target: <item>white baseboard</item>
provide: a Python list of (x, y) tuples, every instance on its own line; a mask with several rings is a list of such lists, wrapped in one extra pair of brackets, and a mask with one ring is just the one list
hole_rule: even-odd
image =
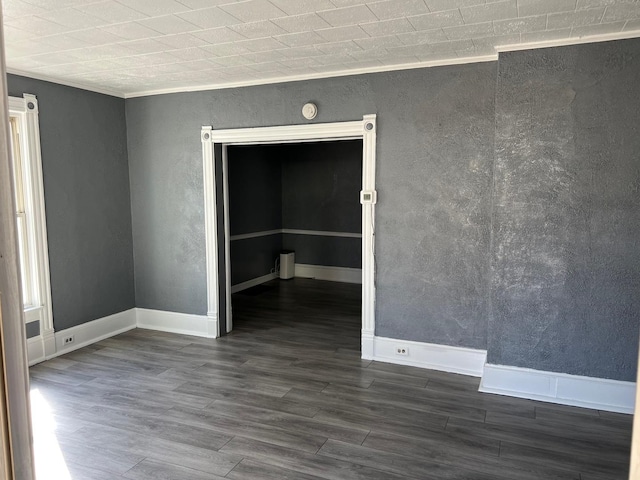
[(355, 268), (324, 266), (304, 264), (295, 263), (295, 277), (312, 278), (321, 280), (350, 283), (362, 284), (362, 270)]
[(44, 341), (42, 335), (37, 335), (37, 336), (27, 339), (27, 349), (28, 365), (31, 366), (38, 363), (42, 362), (46, 359)]
[[(135, 309), (131, 309), (114, 314), (73, 327), (55, 332), (55, 340), (56, 350), (54, 354), (46, 357), (49, 359), (61, 355), (130, 330), (136, 328), (136, 314)], [(64, 340), (70, 336), (74, 337), (73, 343), (65, 345)]]
[[(486, 359), (487, 351), (481, 350), (395, 339), (373, 336), (373, 352), (371, 359), (378, 361), (411, 366), (467, 375), (477, 377), (481, 377)], [(405, 355), (396, 354), (398, 348), (404, 349)], [(363, 346), (365, 339), (363, 336)], [(363, 347), (363, 356), (365, 352)]]
[(278, 278), (278, 273), (271, 273), (266, 275), (249, 280), (232, 286), (231, 289), (231, 294), (236, 293), (250, 288), (267, 282), (274, 279)]
[(137, 324), (138, 328), (154, 330), (202, 337), (213, 338), (217, 337), (217, 322), (205, 315), (198, 315), (148, 309), (136, 308)]
[(635, 382), (628, 382), (542, 371), (517, 367), (485, 364), (479, 391), (487, 393), (491, 393), (561, 404), (629, 414), (634, 413), (636, 386)]

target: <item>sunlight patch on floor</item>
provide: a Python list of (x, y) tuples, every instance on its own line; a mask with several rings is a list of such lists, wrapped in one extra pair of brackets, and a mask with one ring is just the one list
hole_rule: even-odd
[(53, 411), (44, 397), (38, 389), (31, 389), (31, 404), (35, 457), (36, 476), (37, 480), (72, 480), (72, 477), (67, 466), (56, 436), (57, 425), (53, 415)]

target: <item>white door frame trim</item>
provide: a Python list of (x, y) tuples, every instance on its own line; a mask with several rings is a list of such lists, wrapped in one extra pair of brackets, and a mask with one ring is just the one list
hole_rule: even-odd
[[(368, 193), (371, 200), (362, 203), (362, 357), (369, 359), (373, 357), (373, 346), (375, 323), (375, 269), (374, 254), (375, 209), (376, 115), (366, 115), (358, 121), (266, 127), (213, 130), (211, 126), (203, 126), (201, 132), (202, 141), (205, 209), (207, 293), (208, 305), (207, 314), (210, 324), (209, 334), (214, 337), (220, 336), (219, 307), (218, 251), (217, 224), (215, 153), (214, 145), (219, 144), (222, 148), (223, 179), (225, 204), (229, 196), (226, 185), (227, 162), (225, 145), (241, 145), (358, 139), (363, 139), (363, 166), (362, 191)], [(230, 240), (227, 221), (225, 221), (225, 257), (228, 253)], [(230, 291), (229, 268), (226, 268), (227, 298)], [(225, 206), (225, 217), (228, 217), (228, 205)], [(225, 322), (231, 318), (229, 314)]]

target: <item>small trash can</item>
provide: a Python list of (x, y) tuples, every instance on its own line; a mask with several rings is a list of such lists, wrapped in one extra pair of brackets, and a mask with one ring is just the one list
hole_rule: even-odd
[(282, 251), (280, 255), (280, 279), (292, 279), (295, 275), (295, 251)]

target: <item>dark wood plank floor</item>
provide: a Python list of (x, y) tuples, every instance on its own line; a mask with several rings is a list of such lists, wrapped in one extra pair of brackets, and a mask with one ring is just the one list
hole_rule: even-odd
[(360, 360), (360, 288), (354, 285), (297, 279), (285, 282), (276, 281), (233, 296), (235, 328), (232, 335), (213, 340), (137, 329), (31, 368), (33, 406), (39, 480), (188, 479), (426, 479), (521, 480), (538, 479), (599, 480), (627, 479), (632, 417), (478, 393), (479, 379), (434, 371)]

